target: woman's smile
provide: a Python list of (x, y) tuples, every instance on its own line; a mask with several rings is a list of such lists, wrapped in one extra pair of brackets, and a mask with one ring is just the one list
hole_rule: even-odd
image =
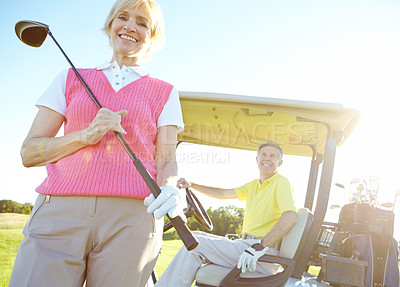
[(138, 61), (148, 50), (151, 44), (150, 37), (150, 24), (149, 17), (144, 10), (139, 7), (134, 8), (125, 8), (119, 12), (112, 22), (111, 26), (110, 41), (113, 52), (113, 60), (116, 60), (121, 67), (123, 65), (130, 66), (136, 65)]
[(125, 34), (121, 34), (120, 37), (121, 38), (126, 40), (131, 41), (135, 43), (138, 41), (133, 37)]

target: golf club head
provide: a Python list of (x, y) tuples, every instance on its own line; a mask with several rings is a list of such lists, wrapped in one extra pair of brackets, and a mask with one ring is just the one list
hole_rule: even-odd
[(35, 47), (40, 47), (46, 39), (48, 32), (49, 26), (45, 24), (39, 22), (27, 20), (23, 20), (18, 22), (15, 26), (15, 31), (18, 38), (24, 43), (30, 46)]

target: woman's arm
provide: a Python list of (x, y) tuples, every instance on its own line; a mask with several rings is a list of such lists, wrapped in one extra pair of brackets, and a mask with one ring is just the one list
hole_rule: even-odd
[(55, 162), (89, 145), (96, 144), (102, 137), (106, 133), (111, 130), (117, 131), (122, 133), (126, 133), (120, 125), (121, 118), (126, 115), (126, 111), (113, 112), (104, 108), (100, 110), (91, 124), (85, 129), (71, 133), (67, 135), (59, 137), (55, 137), (65, 120), (64, 116), (46, 107), (41, 107), (38, 112), (34, 120), (30, 130), (26, 138), (23, 143), (21, 150), (21, 154), (23, 165), (27, 167), (40, 166)]
[(156, 142), (156, 153), (155, 157), (157, 174), (156, 181), (159, 186), (164, 186), (168, 184), (175, 185), (170, 181), (176, 180), (177, 174), (176, 151), (178, 129), (176, 126), (168, 125), (167, 126), (163, 126), (158, 129), (157, 137)]

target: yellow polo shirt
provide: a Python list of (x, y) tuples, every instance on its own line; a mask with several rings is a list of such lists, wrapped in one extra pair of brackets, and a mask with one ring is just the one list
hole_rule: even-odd
[(291, 210), (296, 211), (293, 196), (293, 189), (288, 180), (276, 172), (272, 177), (266, 180), (261, 185), (259, 179), (256, 179), (238, 188), (234, 188), (239, 200), (246, 200), (246, 205), (243, 226), (243, 232), (257, 237), (264, 237), (272, 228), (280, 218), (283, 212)]

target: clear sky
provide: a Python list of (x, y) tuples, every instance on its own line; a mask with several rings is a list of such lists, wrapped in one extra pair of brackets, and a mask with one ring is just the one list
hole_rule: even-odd
[[(146, 66), (152, 75), (174, 84), (178, 90), (216, 92), (255, 96), (339, 103), (362, 111), (363, 117), (356, 131), (338, 151), (333, 181), (348, 184), (352, 178), (366, 178), (376, 174), (380, 175), (382, 201), (393, 201), (395, 189), (400, 188), (399, 113), (400, 71), (400, 2), (396, 0), (337, 0), (333, 1), (317, 0), (302, 1), (296, 0), (249, 0), (245, 1), (229, 0), (160, 0), (166, 23), (166, 45)], [(20, 202), (34, 202), (36, 196), (34, 189), (45, 178), (45, 168), (23, 168), (18, 152), (37, 110), (34, 103), (61, 70), (68, 68), (68, 64), (49, 37), (41, 48), (31, 48), (21, 43), (15, 35), (14, 26), (19, 20), (28, 19), (40, 21), (49, 25), (54, 35), (76, 66), (86, 68), (96, 66), (111, 58), (107, 37), (100, 31), (113, 0), (77, 0), (61, 1), (39, 0), (1, 1), (0, 8), (0, 22), (2, 66), (0, 81), (2, 106), (0, 116), (0, 199), (10, 199)], [(253, 153), (230, 153), (212, 148), (211, 153), (218, 154), (226, 160), (218, 163), (204, 162), (180, 162), (180, 175), (208, 184), (214, 184), (224, 187), (233, 187), (258, 176)], [(303, 191), (308, 173), (308, 161), (286, 157), (282, 171), (293, 183), (299, 195)], [(332, 204), (344, 199), (343, 191), (333, 188)], [(182, 152), (211, 152), (199, 148), (184, 146)], [(205, 205), (219, 206), (222, 202), (205, 200)]]

